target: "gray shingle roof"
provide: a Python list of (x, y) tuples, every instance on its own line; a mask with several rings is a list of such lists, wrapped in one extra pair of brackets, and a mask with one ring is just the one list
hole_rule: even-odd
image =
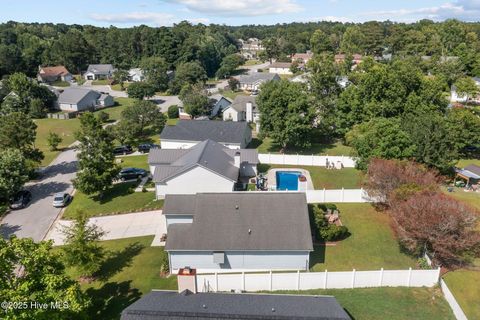
[(196, 196), (191, 194), (182, 195), (174, 194), (167, 194), (164, 198), (169, 200), (166, 201), (164, 206), (161, 212), (166, 215), (183, 214), (193, 214), (195, 209), (195, 200)]
[(77, 104), (83, 99), (88, 96), (92, 96), (92, 99), (97, 99), (102, 95), (98, 92), (93, 90), (81, 88), (67, 88), (59, 95), (58, 99), (58, 103), (63, 104)]
[(90, 64), (87, 69), (87, 72), (91, 72), (95, 74), (106, 74), (113, 73), (114, 69), (114, 67), (110, 64)]
[(246, 112), (246, 104), (250, 102), (251, 103), (252, 103), (254, 113), (256, 110), (257, 112), (256, 96), (252, 96), (238, 95), (229, 107), (234, 109), (239, 112)]
[[(190, 224), (173, 224), (169, 226), (166, 247), (166, 251), (187, 250), (209, 251), (242, 250), (262, 250), (281, 251), (313, 250), (309, 219), (305, 193), (267, 192), (263, 193), (251, 192), (232, 192), (230, 193), (202, 193), (196, 194), (195, 201), (194, 221)], [(174, 198), (167, 198), (166, 202), (170, 201), (169, 208), (176, 208), (178, 199)]]
[(250, 319), (279, 320), (283, 319), (296, 320), (347, 320), (351, 319), (334, 297), (327, 296), (285, 295), (263, 294), (202, 293), (194, 294), (186, 290), (180, 293), (173, 291), (152, 291), (122, 311), (121, 320), (140, 320), (167, 319), (171, 320), (190, 319)]
[(480, 176), (480, 166), (479, 166), (472, 164), (464, 168), (464, 170), (470, 171), (471, 172), (478, 176)]
[(244, 139), (245, 133), (249, 128), (247, 122), (240, 122), (204, 120), (179, 120), (175, 126), (165, 126), (160, 136), (161, 139), (168, 140), (195, 141), (203, 141), (209, 139), (221, 143), (228, 143), (241, 144)]
[(255, 72), (248, 75), (243, 75), (238, 78), (239, 82), (242, 83), (255, 83), (259, 81), (263, 81), (264, 82), (276, 79), (280, 79), (279, 78), (278, 74), (274, 73), (259, 72)]
[(187, 150), (155, 149), (151, 149), (148, 160), (150, 165), (155, 165), (155, 170), (152, 181), (162, 183), (168, 181), (169, 179), (191, 169), (196, 166), (202, 166), (212, 171), (233, 181), (238, 180), (239, 168), (234, 166), (234, 156), (235, 152), (241, 152), (241, 158), (242, 163), (242, 152), (245, 160), (253, 164), (258, 164), (258, 154), (256, 150), (231, 150), (216, 142), (208, 139)]

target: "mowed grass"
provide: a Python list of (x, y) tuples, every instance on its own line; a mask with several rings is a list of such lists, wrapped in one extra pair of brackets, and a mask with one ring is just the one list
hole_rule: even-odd
[(65, 210), (63, 217), (65, 219), (73, 219), (81, 211), (88, 217), (111, 215), (160, 209), (163, 207), (163, 200), (155, 200), (155, 192), (133, 192), (138, 183), (137, 181), (114, 184), (100, 199), (96, 196), (90, 197), (77, 190), (72, 201)]
[(473, 164), (479, 166), (480, 166), (480, 159), (462, 159), (457, 162), (456, 166), (460, 168), (464, 168), (469, 165)]
[(278, 165), (260, 164), (258, 168), (259, 172), (266, 172), (270, 169), (275, 168), (298, 168), (308, 170), (311, 176), (313, 184), (315, 189), (339, 189), (343, 188), (348, 189), (356, 189), (361, 187), (363, 179), (363, 173), (355, 168), (345, 168), (338, 170), (326, 169), (325, 167), (311, 166), (283, 165)]
[(438, 288), (407, 288), (403, 287), (395, 288), (386, 288), (339, 289), (299, 291), (280, 291), (274, 293), (302, 294), (313, 295), (330, 295), (335, 297), (339, 303), (350, 315), (354, 320), (408, 320), (412, 319), (431, 320), (451, 320), (455, 319), (453, 314), (441, 292)]
[(119, 157), (116, 157), (117, 161), (122, 161), (118, 164), (123, 168), (132, 167), (137, 168), (141, 168), (147, 170), (149, 170), (148, 160), (148, 156), (146, 153), (145, 155)]
[(460, 201), (464, 202), (477, 209), (480, 210), (480, 192), (470, 192), (472, 191), (467, 192), (463, 191), (463, 188), (454, 188), (454, 192), (448, 192), (446, 187), (442, 187), (442, 191), (449, 196)]
[[(287, 154), (315, 155), (343, 156), (350, 156), (352, 153), (352, 148), (344, 145), (340, 142), (324, 143), (317, 143), (313, 142), (311, 147), (302, 149), (292, 148), (285, 150), (286, 155)], [(281, 147), (273, 142), (270, 138), (264, 138), (263, 140), (257, 139), (253, 139), (248, 148), (256, 148), (259, 153), (280, 153)]]
[(251, 66), (261, 64), (261, 61), (260, 60), (252, 59), (253, 60), (249, 60), (245, 61), (244, 66)]
[[(159, 268), (161, 263), (160, 259), (163, 251), (163, 247), (150, 247), (154, 236), (143, 237), (122, 239), (118, 240), (102, 241), (101, 244), (107, 252), (107, 257), (100, 270), (97, 276), (97, 280), (91, 283), (81, 285), (82, 288), (92, 300), (92, 304), (88, 311), (88, 319), (103, 319), (101, 320), (119, 319), (121, 311), (139, 298), (144, 294), (149, 292), (153, 289), (160, 289), (177, 290), (177, 284), (176, 275), (165, 278), (160, 276)], [(73, 279), (78, 279), (78, 275), (75, 269), (70, 268), (66, 271)]]
[(466, 270), (456, 270), (448, 273), (443, 277), (450, 290), (466, 315), (470, 319), (480, 319), (480, 271)]
[(376, 211), (374, 207), (370, 204), (336, 204), (339, 210), (342, 223), (348, 228), (351, 235), (346, 239), (339, 242), (334, 246), (315, 245), (315, 250), (310, 256), (312, 271), (348, 271), (353, 269), (360, 270), (378, 270), (383, 267), (385, 269), (405, 269), (416, 266), (416, 260), (410, 256), (401, 252), (398, 244), (390, 227), (390, 217), (385, 213)]
[(122, 90), (121, 86), (122, 85), (118, 84), (111, 85), (111, 89), (116, 91), (124, 91), (129, 87), (131, 83), (129, 82), (124, 82), (123, 86), (124, 90)]
[[(34, 120), (37, 125), (36, 147), (37, 147), (43, 152), (45, 157), (40, 165), (47, 166), (52, 162), (62, 149), (66, 148), (75, 141), (74, 133), (80, 129), (80, 122), (78, 118), (73, 119), (66, 120), (54, 119), (40, 119)], [(115, 98), (116, 104), (115, 106), (102, 109), (100, 110), (109, 114), (111, 122), (120, 119), (121, 113), (125, 108), (127, 106), (133, 103), (133, 99), (127, 98)], [(63, 141), (58, 147), (59, 151), (50, 151), (47, 140), (49, 132), (54, 132), (58, 134), (62, 137)]]
[(108, 85), (110, 84), (110, 80), (104, 79), (100, 79), (102, 80), (94, 80), (92, 81), (92, 85)]

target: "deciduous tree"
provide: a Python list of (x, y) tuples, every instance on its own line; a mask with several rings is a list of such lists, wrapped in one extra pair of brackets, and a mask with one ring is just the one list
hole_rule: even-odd
[(26, 163), (26, 161), (21, 151), (17, 149), (4, 149), (0, 154), (0, 203), (3, 202), (9, 201), (12, 196), (19, 191), (28, 180), (29, 169)]

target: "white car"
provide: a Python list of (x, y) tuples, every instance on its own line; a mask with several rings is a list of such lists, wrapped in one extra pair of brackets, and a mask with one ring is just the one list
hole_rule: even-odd
[(65, 206), (70, 202), (71, 198), (70, 194), (66, 193), (56, 193), (54, 196), (53, 203), (53, 207), (63, 207)]

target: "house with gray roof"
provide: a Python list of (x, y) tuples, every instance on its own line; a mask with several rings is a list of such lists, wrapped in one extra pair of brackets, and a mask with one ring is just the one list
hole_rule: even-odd
[(88, 66), (87, 70), (84, 75), (85, 80), (91, 80), (108, 79), (112, 77), (115, 71), (114, 67), (110, 64), (92, 64)]
[(94, 90), (77, 87), (71, 87), (63, 90), (58, 96), (57, 104), (59, 109), (64, 111), (71, 112), (78, 112), (82, 111), (91, 110), (98, 107), (105, 107), (110, 106), (114, 104), (113, 98), (106, 94), (102, 94)]
[(144, 296), (122, 311), (120, 320), (167, 320), (194, 319), (207, 320), (230, 319), (245, 320), (249, 319), (260, 320), (277, 320), (281, 319), (296, 320), (348, 320), (352, 319), (333, 296), (269, 294), (239, 293), (217, 293), (211, 292), (197, 293), (187, 290), (180, 292), (172, 291), (154, 290)]
[(211, 108), (211, 117), (214, 117), (223, 112), (226, 108), (232, 104), (232, 101), (229, 99), (220, 94), (214, 94), (209, 97), (209, 100)]
[(255, 149), (231, 149), (211, 140), (206, 140), (188, 149), (151, 149), (149, 154), (148, 161), (155, 185), (157, 199), (163, 198), (169, 194), (194, 194), (198, 192), (232, 192), (239, 178), (247, 178), (257, 175), (258, 154)]
[(243, 121), (259, 123), (260, 114), (258, 108), (256, 101), (256, 96), (250, 96), (238, 95), (234, 100), (232, 104), (223, 111), (223, 121), (232, 121), (236, 122)]
[(309, 218), (305, 193), (265, 192), (231, 192), (227, 193), (199, 193), (191, 195), (166, 195), (163, 212), (167, 222), (167, 237), (165, 249), (169, 254), (171, 273), (187, 266), (196, 269), (200, 273), (222, 270), (244, 271), (249, 270), (309, 270), (309, 255), (313, 248)]
[(229, 122), (209, 120), (179, 120), (176, 125), (170, 126), (165, 126), (160, 135), (161, 145), (161, 149), (187, 149), (192, 147), (200, 142), (208, 139), (212, 140), (232, 149), (245, 149), (252, 139), (251, 127), (245, 122)]
[(247, 91), (255, 91), (259, 90), (261, 85), (269, 81), (276, 81), (280, 80), (280, 76), (278, 74), (274, 73), (259, 72), (255, 72), (250, 74), (238, 77), (239, 83), (239, 89)]

